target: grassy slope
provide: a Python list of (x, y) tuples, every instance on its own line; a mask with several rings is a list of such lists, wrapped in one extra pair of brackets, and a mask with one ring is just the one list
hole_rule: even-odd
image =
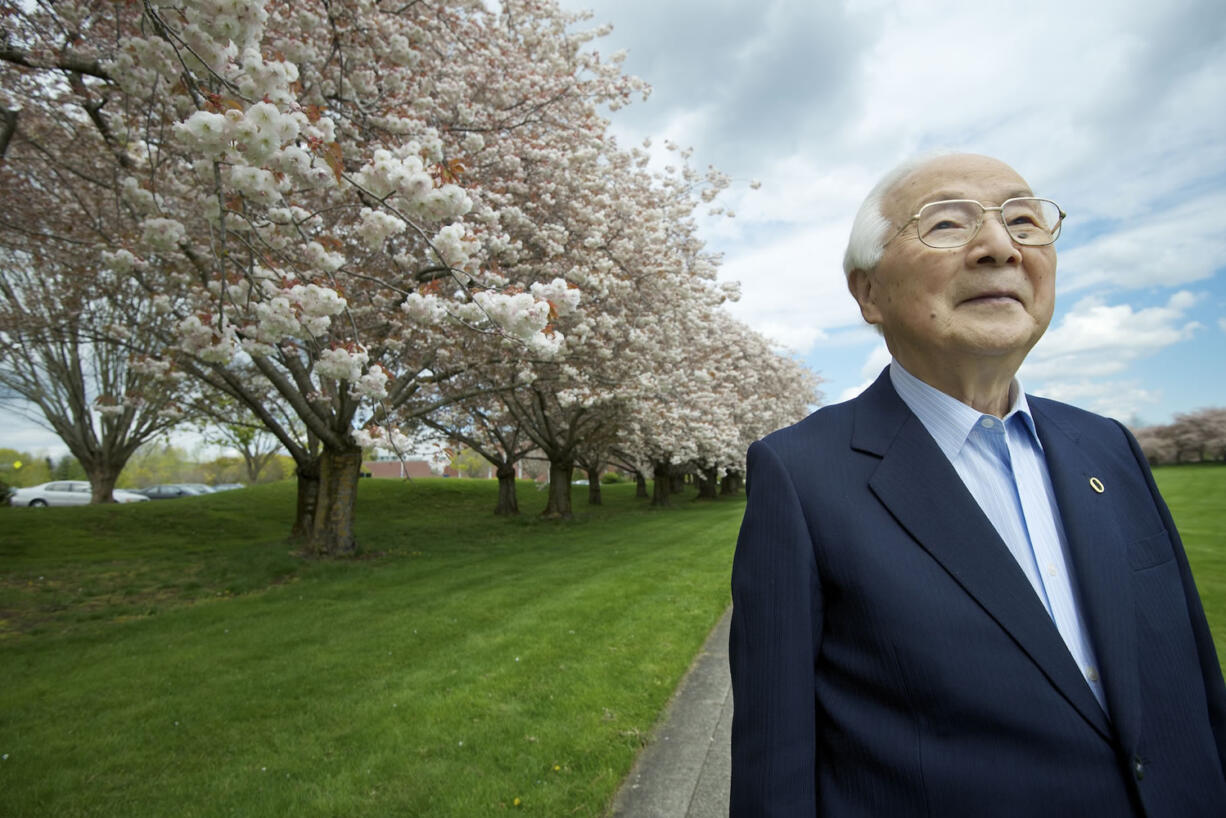
[(1219, 660), (1226, 669), (1226, 466), (1214, 464), (1159, 468), (1155, 472), (1155, 478), (1170, 507), (1188, 556), (1218, 652)]
[[(361, 486), (359, 539), (374, 557), (346, 564), (298, 564), (280, 540), (293, 498), (288, 485), (195, 499), (113, 508), (6, 511), (0, 547), (0, 606), (7, 620), (0, 656), (5, 670), (0, 703), (0, 815), (482, 815), (517, 808), (539, 815), (600, 815), (672, 689), (728, 599), (728, 571), (741, 502), (681, 503), (676, 513), (645, 513), (631, 486), (612, 487), (603, 509), (570, 525), (493, 518), (494, 484), (475, 481), (420, 481), (410, 484), (372, 481)], [(526, 483), (521, 501), (544, 503)]]
[[(291, 486), (281, 485), (199, 499), (112, 508), (17, 510), (0, 516), (0, 755), (0, 815), (386, 815), (473, 816), (518, 809), (537, 815), (599, 815), (679, 676), (727, 600), (728, 566), (741, 503), (680, 503), (677, 513), (644, 513), (627, 485), (607, 491), (606, 507), (570, 525), (491, 518), (495, 486), (478, 481), (377, 482), (362, 484), (359, 536), (372, 558), (344, 564), (301, 564), (280, 540), (293, 503)], [(1221, 655), (1226, 657), (1226, 467), (1184, 467), (1157, 472), (1184, 539)], [(526, 507), (543, 502), (527, 484), (520, 493)]]

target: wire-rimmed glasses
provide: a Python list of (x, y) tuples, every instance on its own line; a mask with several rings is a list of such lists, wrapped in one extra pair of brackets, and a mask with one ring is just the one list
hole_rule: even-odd
[(946, 200), (927, 203), (899, 229), (890, 241), (894, 240), (914, 222), (919, 240), (929, 247), (944, 249), (960, 247), (972, 241), (982, 226), (985, 214), (991, 210), (998, 213), (1007, 232), (1016, 243), (1027, 246), (1043, 246), (1052, 244), (1060, 234), (1063, 221), (1067, 215), (1056, 203), (1048, 199), (1032, 197), (1010, 198), (997, 207), (986, 207), (977, 201), (964, 199)]

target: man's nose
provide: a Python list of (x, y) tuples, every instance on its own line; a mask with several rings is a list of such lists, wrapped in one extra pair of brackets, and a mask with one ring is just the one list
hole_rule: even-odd
[(996, 266), (1014, 264), (1020, 262), (1020, 250), (1006, 229), (999, 212), (986, 212), (979, 231), (972, 243), (972, 254), (977, 264)]

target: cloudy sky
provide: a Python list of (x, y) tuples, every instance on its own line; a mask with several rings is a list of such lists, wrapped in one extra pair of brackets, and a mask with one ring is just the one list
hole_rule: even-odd
[(1058, 300), (1053, 324), (1020, 373), (1027, 389), (1126, 420), (1165, 424), (1175, 412), (1226, 404), (1226, 12), (1218, 0), (1154, 3), (1117, 0), (1008, 4), (913, 0), (561, 0), (566, 9), (594, 11), (592, 24), (612, 22), (615, 31), (594, 46), (603, 53), (626, 49), (625, 69), (653, 85), (651, 99), (611, 114), (615, 131), (626, 143), (667, 138), (695, 149), (694, 164), (714, 164), (737, 180), (727, 202), (737, 216), (705, 224), (707, 245), (726, 254), (722, 276), (741, 281), (744, 295), (733, 310), (740, 318), (792, 350), (823, 376), (827, 403), (853, 396), (889, 361), (882, 342), (863, 324), (842, 280), (841, 257), (852, 216), (869, 188), (888, 167), (919, 151), (954, 149), (997, 155), (1018, 169), (1037, 193), (1056, 200), (1070, 215), (1059, 243)]
[[(716, 165), (737, 180), (725, 201), (737, 218), (712, 218), (703, 227), (709, 246), (726, 254), (722, 277), (741, 281), (744, 295), (733, 312), (798, 355), (823, 376), (827, 403), (855, 395), (889, 359), (876, 335), (865, 327), (843, 285), (840, 256), (855, 208), (882, 171), (915, 152), (950, 148), (992, 154), (1014, 165), (1040, 194), (1057, 200), (1070, 215), (1059, 243), (1058, 307), (1053, 324), (1020, 373), (1027, 389), (1133, 422), (1164, 423), (1176, 412), (1226, 404), (1226, 12), (1219, 1), (1033, 0), (1023, 5), (940, 0), (561, 0), (565, 8), (594, 11), (592, 24), (613, 23), (614, 32), (594, 45), (603, 53), (627, 49), (626, 70), (653, 84), (651, 99), (612, 114), (614, 130), (628, 146), (650, 136), (658, 148), (666, 137), (695, 149), (693, 163)], [(64, 452), (57, 438), (0, 412), (0, 447)]]

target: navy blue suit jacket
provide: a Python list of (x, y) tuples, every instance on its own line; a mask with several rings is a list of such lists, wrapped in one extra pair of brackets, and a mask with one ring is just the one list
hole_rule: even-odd
[(1098, 659), (1110, 715), (1101, 709), (1025, 576), (936, 443), (894, 390), (886, 371), (860, 398), (824, 409), (753, 444), (748, 454), (748, 502), (734, 561), (730, 653), (734, 698), (731, 816), (756, 816), (1141, 816), (1173, 818), (1226, 815), (1226, 688), (1181, 542), (1134, 438), (1118, 423), (1056, 402), (1028, 397), (1067, 535), (1070, 569)]

